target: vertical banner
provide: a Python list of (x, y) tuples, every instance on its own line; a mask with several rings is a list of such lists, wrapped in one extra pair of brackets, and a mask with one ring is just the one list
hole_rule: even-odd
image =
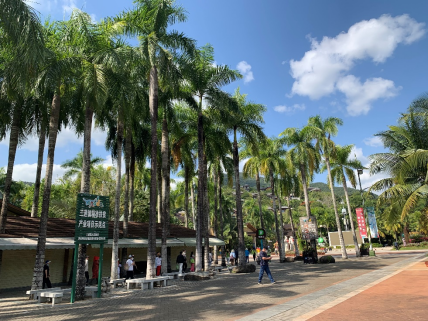
[(360, 235), (362, 239), (367, 238), (367, 232), (365, 220), (364, 215), (364, 209), (362, 208), (356, 208), (356, 213), (357, 219)]
[(312, 216), (308, 217), (300, 217), (300, 223), (302, 235), (302, 238), (308, 241), (317, 239), (318, 237), (317, 225), (316, 218)]
[(372, 238), (379, 238), (379, 236), (376, 218), (375, 215), (374, 207), (367, 207), (366, 210), (367, 211), (368, 223), (370, 230), (370, 234)]

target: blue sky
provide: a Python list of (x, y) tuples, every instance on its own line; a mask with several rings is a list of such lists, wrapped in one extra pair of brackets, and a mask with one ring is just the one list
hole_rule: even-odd
[[(399, 113), (404, 112), (411, 101), (427, 91), (426, 80), (428, 69), (426, 54), (428, 50), (427, 33), (427, 21), (428, 1), (290, 1), (222, 0), (210, 1), (180, 0), (188, 13), (188, 21), (174, 27), (197, 41), (199, 46), (209, 43), (214, 47), (216, 64), (226, 64), (241, 71), (245, 78), (223, 88), (232, 93), (239, 85), (242, 93), (247, 93), (249, 100), (266, 105), (268, 110), (265, 116), (265, 131), (268, 136), (276, 136), (287, 127), (299, 127), (305, 124), (310, 116), (319, 114), (323, 117), (333, 116), (342, 118), (344, 122), (335, 141), (339, 144), (355, 144), (355, 155), (366, 165), (368, 155), (384, 150), (372, 135), (396, 123)], [(87, 12), (97, 21), (133, 7), (132, 1), (94, 0), (34, 0), (42, 18), (60, 19), (67, 18), (74, 6)], [(37, 139), (32, 137), (17, 151), (14, 179), (34, 181), (37, 156)], [(70, 128), (60, 134), (55, 159), (55, 176), (63, 174), (58, 165), (73, 157), (83, 147), (82, 139), (75, 136)], [(92, 153), (106, 159), (106, 163), (112, 164), (109, 152), (104, 149), (105, 134), (95, 129)], [(0, 166), (7, 166), (8, 141), (1, 141), (0, 146)], [(363, 185), (367, 186), (380, 177), (370, 177), (364, 173)], [(315, 181), (325, 181), (324, 175), (318, 175)]]

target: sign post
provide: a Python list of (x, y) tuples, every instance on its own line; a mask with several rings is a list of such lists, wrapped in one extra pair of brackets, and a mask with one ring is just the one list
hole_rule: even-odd
[(100, 244), (100, 254), (98, 280), (98, 291), (97, 296), (101, 298), (101, 289), (103, 254), (103, 245), (108, 242), (109, 201), (109, 197), (82, 193), (77, 194), (76, 213), (75, 238), (75, 248), (73, 270), (73, 275), (71, 297), (71, 303), (74, 303), (75, 298), (77, 266), (78, 254), (78, 248), (79, 244)]
[(259, 239), (261, 243), (261, 249), (263, 249), (263, 240), (265, 239), (266, 235), (266, 233), (264, 229), (257, 229), (257, 239)]

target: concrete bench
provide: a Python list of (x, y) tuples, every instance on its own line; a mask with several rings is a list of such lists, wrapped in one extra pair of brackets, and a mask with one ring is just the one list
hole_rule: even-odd
[(31, 296), (28, 298), (31, 299), (38, 300), (39, 298), (40, 293), (48, 291), (54, 291), (61, 290), (61, 288), (60, 287), (57, 287), (53, 288), (42, 289), (34, 290), (30, 290), (26, 291), (26, 294)]
[(64, 294), (62, 291), (50, 291), (48, 292), (44, 292), (40, 293), (39, 299), (39, 303), (46, 302), (48, 298), (51, 298), (52, 302), (52, 307), (54, 307), (55, 303), (60, 303), (62, 302), (62, 298)]
[(135, 289), (139, 284), (141, 290), (148, 289), (153, 289), (153, 283), (156, 282), (160, 282), (161, 286), (168, 286), (169, 284), (169, 280), (173, 279), (173, 276), (160, 276), (150, 279), (143, 278), (133, 279), (129, 279), (125, 281), (127, 285), (127, 290), (129, 290), (132, 284)]
[(109, 281), (110, 285), (111, 283), (114, 289), (115, 288), (120, 284), (124, 285), (125, 283), (125, 278), (121, 278), (119, 279), (114, 279)]
[[(164, 287), (169, 285), (169, 280), (173, 279), (174, 277), (175, 276), (170, 276), (166, 275), (168, 276), (159, 276), (146, 281), (159, 282), (161, 287), (163, 283), (163, 285)], [(179, 273), (178, 277), (183, 276), (184, 276), (184, 273), (180, 274)], [(152, 284), (152, 289), (153, 287), (153, 282)]]
[(209, 269), (212, 269), (214, 271), (223, 272), (221, 271), (225, 268), (221, 266), (213, 266)]
[(98, 287), (94, 286), (89, 286), (85, 287), (85, 289), (86, 295), (91, 296), (93, 297), (91, 298), (96, 298), (97, 296), (98, 291)]

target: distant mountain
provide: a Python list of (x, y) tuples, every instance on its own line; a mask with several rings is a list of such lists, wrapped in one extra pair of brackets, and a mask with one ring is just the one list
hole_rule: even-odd
[[(314, 187), (318, 188), (323, 192), (330, 192), (330, 189), (328, 185), (324, 183), (320, 182), (315, 182), (317, 183), (312, 183), (311, 182), (310, 187)], [(335, 186), (334, 189), (335, 195), (340, 197), (344, 197), (344, 191), (343, 187)], [(360, 191), (351, 187), (348, 186), (348, 191), (349, 195), (352, 195), (356, 193), (360, 193)]]

